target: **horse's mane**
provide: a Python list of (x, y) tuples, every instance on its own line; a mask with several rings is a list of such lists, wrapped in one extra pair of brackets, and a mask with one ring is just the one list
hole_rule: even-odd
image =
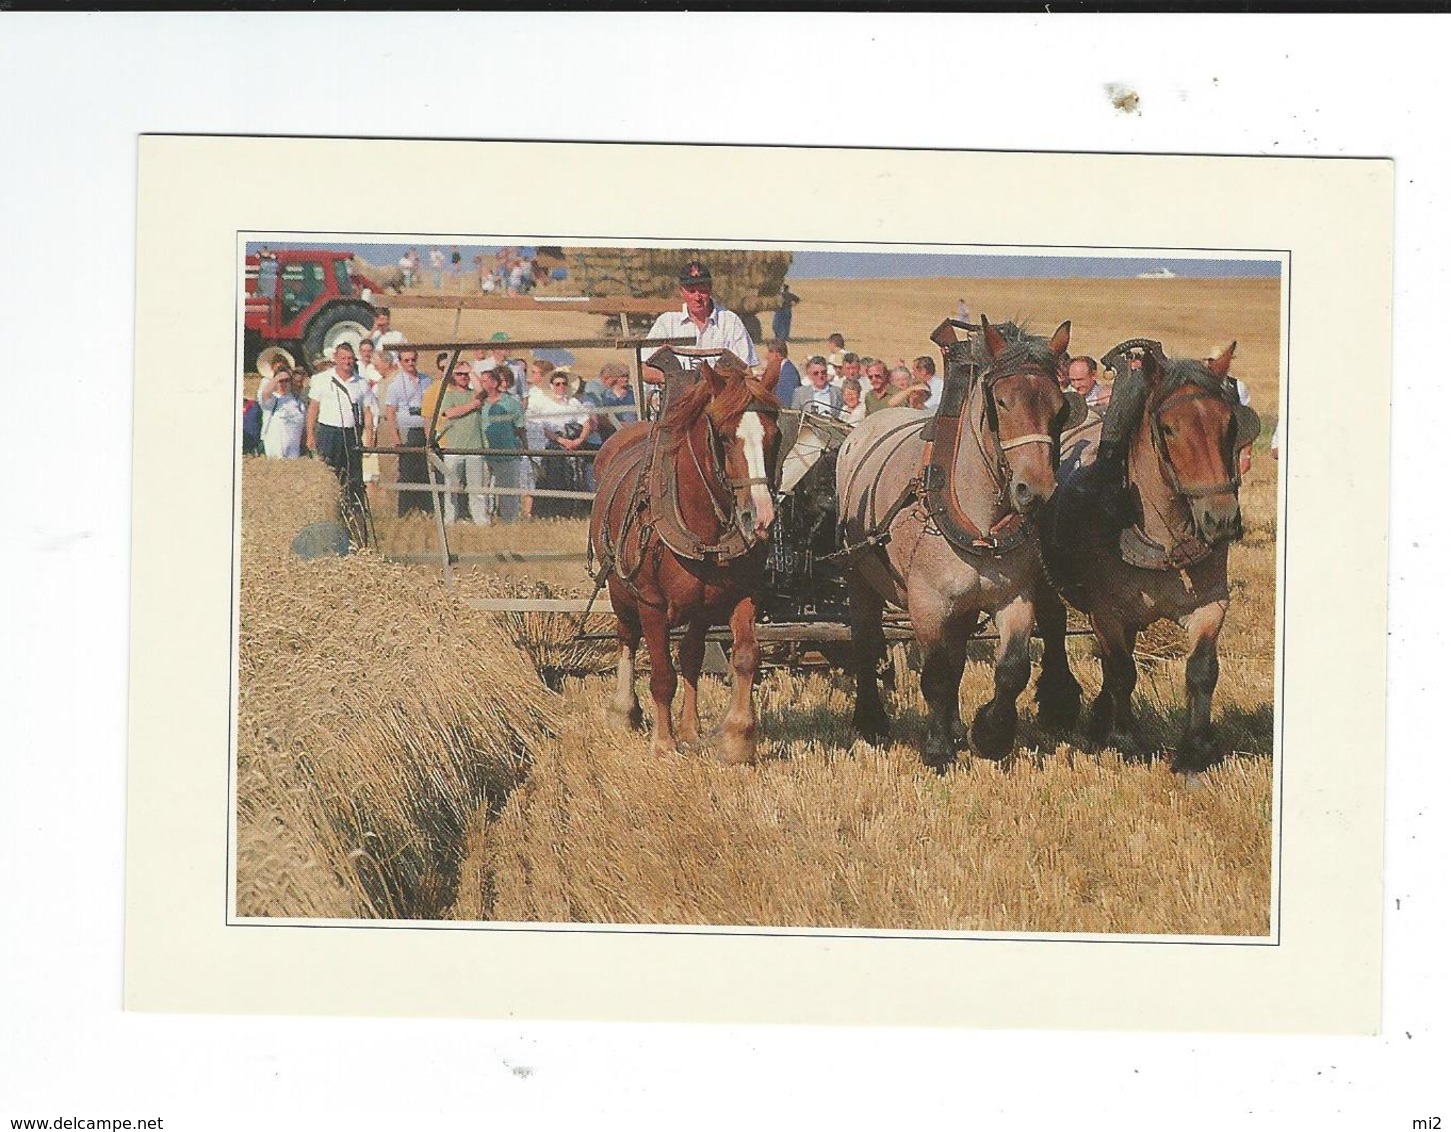
[(1225, 382), (1210, 371), (1207, 364), (1203, 360), (1187, 358), (1167, 359), (1160, 385), (1160, 398), (1168, 395), (1187, 384), (1196, 385), (1220, 396), (1228, 396), (1228, 390)]
[(1027, 368), (1037, 368), (1051, 374), (1056, 373), (1058, 359), (1048, 347), (1048, 339), (1030, 333), (1028, 328), (1012, 321), (992, 325), (1008, 345), (995, 359), (989, 356), (985, 335), (976, 335), (971, 341), (973, 361), (978, 365), (981, 375), (993, 370), (1000, 372), (1017, 372)]
[(708, 381), (700, 380), (679, 395), (667, 408), (660, 420), (660, 425), (669, 432), (669, 444), (672, 449), (681, 444), (704, 412), (708, 411), (723, 432), (755, 402), (771, 410), (780, 410), (780, 403), (771, 392), (744, 369), (726, 369), (718, 371), (728, 382), (717, 396)]

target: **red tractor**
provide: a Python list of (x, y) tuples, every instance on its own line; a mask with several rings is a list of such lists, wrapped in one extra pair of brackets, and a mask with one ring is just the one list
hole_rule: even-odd
[(375, 312), (371, 301), (382, 294), (382, 287), (352, 269), (352, 252), (288, 249), (247, 256), (244, 350), (244, 371), (254, 371), (258, 353), (268, 346), (281, 346), (308, 367), (318, 356), (330, 357), (333, 349), (345, 339), (355, 345), (371, 331)]

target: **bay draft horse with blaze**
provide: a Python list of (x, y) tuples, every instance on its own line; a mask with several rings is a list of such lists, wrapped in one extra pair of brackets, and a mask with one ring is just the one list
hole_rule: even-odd
[[(1127, 358), (1125, 346), (1141, 344), (1142, 400), (1119, 407), (1127, 453), (1107, 458), (1108, 435), (1098, 456), (1100, 469), (1087, 461), (1067, 475), (1040, 522), (1040, 544), (1050, 579), (1063, 596), (1088, 615), (1100, 649), (1103, 686), (1092, 707), (1087, 737), (1101, 744), (1117, 731), (1133, 738), (1132, 698), (1137, 675), (1133, 652), (1138, 633), (1158, 619), (1175, 619), (1188, 633), (1185, 685), (1187, 719), (1171, 765), (1177, 773), (1192, 777), (1218, 758), (1209, 715), (1219, 672), (1217, 642), (1229, 605), (1228, 546), (1244, 532), (1239, 502), (1240, 452), (1260, 433), (1259, 419), (1227, 384), (1234, 343), (1212, 360), (1165, 359), (1157, 342), (1136, 338), (1109, 355)], [(1120, 519), (1121, 505), (1099, 505), (1096, 491), (1127, 492), (1128, 515)], [(1087, 490), (1083, 486), (1111, 474), (1115, 482)]]
[[(877, 683), (877, 666), (885, 648), (882, 620), (886, 600), (906, 610), (922, 655), (921, 684), (929, 715), (922, 753), (925, 764), (941, 771), (954, 760), (962, 731), (959, 698), (968, 641), (983, 611), (993, 616), (999, 634), (992, 699), (978, 710), (969, 733), (978, 753), (997, 761), (1010, 752), (1017, 725), (1017, 698), (1030, 679), (1029, 644), (1039, 600), (1046, 601), (1045, 616), (1066, 617), (1062, 604), (1045, 584), (1028, 518), (1053, 494), (1061, 433), (1088, 413), (1081, 396), (1059, 390), (1057, 367), (1069, 344), (1070, 323), (1064, 322), (1048, 342), (1024, 336), (1015, 342), (984, 318), (981, 337), (984, 372), (967, 384), (967, 374), (949, 372), (930, 443), (923, 434), (929, 414), (913, 409), (881, 409), (855, 428), (839, 453), (837, 468), (839, 507), (847, 549), (854, 548), (847, 573), (856, 674), (855, 728), (873, 743), (887, 736), (888, 722)], [(1046, 724), (1070, 727), (1078, 713), (1079, 689), (1069, 670), (1060, 627), (1045, 650), (1037, 697)], [(967, 344), (948, 345), (933, 335), (950, 355)]]
[(651, 751), (662, 756), (677, 752), (677, 732), (670, 718), (678, 678), (669, 648), (671, 628), (685, 626), (679, 649), (679, 673), (685, 684), (678, 739), (688, 744), (699, 741), (698, 685), (709, 627), (730, 624), (733, 693), (719, 733), (719, 756), (727, 763), (749, 762), (755, 755), (756, 719), (752, 692), (760, 658), (754, 624), (774, 509), (770, 476), (781, 437), (776, 418), (781, 405), (728, 350), (714, 365), (702, 359), (697, 382), (674, 394), (658, 423), (636, 422), (616, 432), (602, 447), (596, 463), (596, 493), (590, 520), (590, 551), (599, 559), (616, 616), (619, 647), (616, 692), (610, 710), (632, 727), (641, 728), (644, 721), (635, 689), (635, 658), (642, 635), (650, 653), (650, 694), (655, 705)]

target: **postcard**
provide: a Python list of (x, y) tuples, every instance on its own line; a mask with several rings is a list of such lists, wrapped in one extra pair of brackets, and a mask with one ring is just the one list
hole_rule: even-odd
[[(1389, 347), (1391, 165), (1385, 161), (153, 136), (141, 142), (126, 1003), (133, 1009), (1121, 1029), (1370, 1032), (1379, 1024), (1388, 402), (1341, 411), (1356, 374)], [(365, 176), (343, 196), (257, 175), (293, 161), (372, 169), (566, 167), (602, 191), (465, 176), (488, 193)], [(182, 388), (162, 376), (177, 350), (203, 363)], [(1369, 312), (1353, 342), (1333, 329), (1346, 308)]]

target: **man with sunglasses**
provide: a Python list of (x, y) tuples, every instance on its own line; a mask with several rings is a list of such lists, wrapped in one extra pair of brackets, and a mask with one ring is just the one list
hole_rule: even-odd
[(460, 356), (453, 366), (449, 384), (443, 393), (436, 435), (437, 443), (442, 450), (446, 484), (449, 489), (444, 498), (445, 523), (451, 525), (459, 520), (459, 488), (466, 488), (470, 517), (474, 523), (490, 522), (486, 479), (487, 471), (482, 452), (485, 446), (482, 410), (486, 398), (482, 388), (474, 389), (471, 363)]
[[(400, 368), (388, 384), (384, 402), (385, 418), (401, 445), (421, 450), (399, 454), (398, 465), (399, 481), (404, 484), (424, 484), (428, 482), (426, 453), (422, 450), (426, 440), (425, 396), (433, 382), (431, 376), (418, 373), (418, 351), (406, 347), (399, 354)], [(410, 513), (433, 514), (433, 498), (429, 493), (404, 491), (398, 494), (398, 515), (402, 517)]]

